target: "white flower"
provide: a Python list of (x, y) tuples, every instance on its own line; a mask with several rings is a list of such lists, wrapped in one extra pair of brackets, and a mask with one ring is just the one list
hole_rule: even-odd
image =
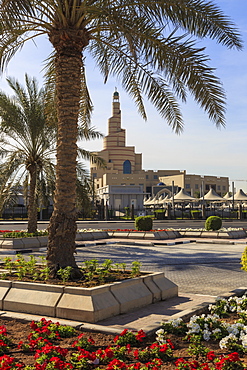
[(168, 321), (173, 327), (177, 327), (184, 321), (180, 318), (176, 319), (173, 319)]
[(160, 328), (162, 329), (157, 330), (156, 333), (157, 335), (161, 335), (164, 334), (164, 329)]
[(240, 338), (242, 342), (242, 346), (245, 348), (247, 348), (247, 335), (245, 335)]
[(190, 318), (190, 322), (188, 323), (192, 323), (198, 320), (196, 319), (199, 319), (199, 316), (194, 315)]
[(203, 333), (203, 338), (205, 341), (209, 341), (210, 340), (211, 332), (208, 330), (204, 330)]
[(210, 304), (208, 307), (209, 311), (211, 311), (215, 309), (216, 305)]
[(233, 341), (237, 342), (236, 341), (238, 340), (236, 336), (232, 334), (229, 334), (229, 335), (223, 338), (219, 343), (220, 348), (223, 349), (228, 347), (228, 342)]
[(219, 328), (217, 328), (212, 331), (213, 334), (218, 333), (222, 332), (221, 331), (221, 329)]
[(200, 328), (199, 324), (195, 323), (191, 323), (190, 326), (188, 323), (188, 327), (190, 327), (190, 331), (189, 329), (188, 334), (199, 333), (201, 329)]

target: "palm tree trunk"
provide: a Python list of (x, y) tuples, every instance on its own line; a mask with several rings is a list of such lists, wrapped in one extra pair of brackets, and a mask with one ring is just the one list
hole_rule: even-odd
[(28, 232), (31, 233), (35, 233), (37, 230), (37, 214), (36, 193), (37, 172), (37, 170), (35, 166), (31, 166), (28, 168), (30, 175), (29, 195), (28, 208)]
[(61, 51), (57, 46), (56, 66), (56, 82), (58, 121), (57, 155), (56, 176), (56, 187), (54, 199), (54, 210), (50, 220), (48, 231), (49, 231), (47, 259), (49, 267), (53, 269), (60, 267), (71, 266), (76, 267), (75, 256), (75, 240), (77, 228), (76, 221), (77, 216), (76, 211), (76, 180), (77, 176), (76, 171), (77, 145), (78, 128), (77, 126), (80, 96), (80, 79), (82, 64), (82, 55), (80, 51), (70, 45), (67, 48), (63, 47)]

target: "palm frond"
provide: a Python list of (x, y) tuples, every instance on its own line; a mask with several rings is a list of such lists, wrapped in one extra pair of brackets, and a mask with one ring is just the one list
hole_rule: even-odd
[(89, 160), (94, 163), (98, 165), (98, 166), (102, 168), (106, 168), (107, 167), (106, 163), (104, 159), (100, 157), (96, 154), (85, 149), (79, 148), (78, 149), (78, 153), (79, 157), (85, 160)]

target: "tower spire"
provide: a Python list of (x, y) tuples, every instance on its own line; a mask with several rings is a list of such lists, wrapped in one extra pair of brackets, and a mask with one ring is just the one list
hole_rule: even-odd
[(119, 94), (116, 87), (115, 88), (115, 92), (113, 94), (113, 102), (119, 102)]

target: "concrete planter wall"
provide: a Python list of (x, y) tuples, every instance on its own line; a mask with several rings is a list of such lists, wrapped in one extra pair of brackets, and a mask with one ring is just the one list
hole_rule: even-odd
[(150, 273), (144, 276), (119, 282), (104, 285), (92, 288), (74, 287), (59, 285), (52, 285), (14, 281), (14, 282), (0, 280), (0, 304), (2, 310), (27, 313), (94, 323), (107, 318), (143, 307), (161, 300), (164, 300), (178, 295), (178, 286), (164, 276), (164, 273)]
[[(5, 249), (23, 250), (24, 249), (37, 249), (42, 248), (47, 246), (48, 240), (48, 236), (41, 236), (37, 237), (15, 238), (0, 238), (0, 248)], [(99, 231), (94, 232), (85, 232), (77, 233), (76, 238), (77, 241), (81, 241), (96, 240), (105, 238), (109, 238), (109, 236), (107, 232), (101, 231), (103, 232)]]
[(131, 231), (133, 232), (125, 231), (112, 231), (108, 233), (110, 237), (118, 238), (139, 239), (151, 240), (156, 239), (164, 240), (165, 239), (174, 239), (178, 237), (182, 237), (178, 231), (173, 231), (163, 230), (161, 231), (156, 231), (152, 232), (146, 231), (148, 232), (135, 231), (137, 232)]
[(199, 237), (203, 238), (222, 239), (231, 239), (246, 238), (247, 235), (245, 230), (237, 230), (233, 231), (229, 230), (230, 231), (186, 231), (180, 232), (181, 236), (186, 237)]
[(247, 235), (245, 230), (227, 231), (196, 231), (191, 230), (187, 231), (186, 230), (182, 231), (172, 230), (161, 230), (163, 231), (145, 232), (128, 232), (122, 231), (124, 232), (118, 231), (109, 233), (109, 237), (119, 238), (130, 239), (143, 239), (147, 240), (154, 239), (162, 240), (180, 238), (180, 237), (207, 238), (217, 239), (218, 238), (234, 239), (241, 238), (245, 238)]
[(5, 249), (26, 249), (39, 248), (47, 246), (48, 238), (48, 236), (38, 236), (40, 237), (36, 237), (16, 238), (0, 238), (0, 248)]
[[(247, 235), (245, 230), (227, 231), (192, 231), (194, 230), (187, 231), (165, 230), (160, 231), (149, 232), (119, 231), (113, 231), (109, 232), (105, 231), (83, 232), (77, 233), (76, 237), (76, 241), (87, 241), (112, 238), (127, 239), (162, 240), (173, 239), (181, 237), (206, 238), (210, 238), (214, 239), (223, 238), (232, 239), (245, 238)], [(47, 246), (48, 236), (42, 236), (38, 237), (18, 238), (0, 238), (0, 248), (5, 249), (23, 250), (24, 249), (38, 249)]]

